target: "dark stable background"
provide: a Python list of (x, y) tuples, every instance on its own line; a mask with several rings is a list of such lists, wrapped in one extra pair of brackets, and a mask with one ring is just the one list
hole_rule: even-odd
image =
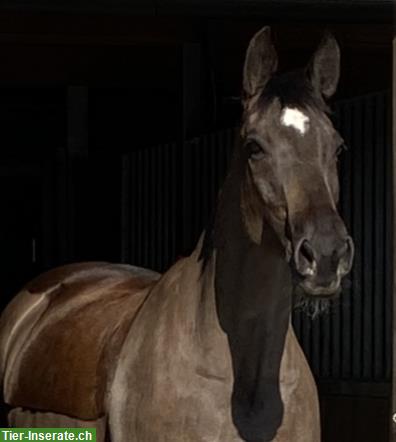
[[(0, 300), (2, 308), (26, 281), (44, 270), (68, 262), (92, 260), (125, 261), (122, 177), (122, 164), (126, 154), (147, 150), (158, 144), (175, 143), (176, 151), (187, 141), (208, 133), (234, 127), (238, 123), (241, 111), (239, 101), (243, 57), (250, 36), (264, 24), (271, 24), (282, 70), (306, 65), (325, 28), (331, 29), (341, 46), (342, 56), (341, 80), (334, 103), (391, 89), (392, 31), (390, 11), (384, 6), (366, 8), (341, 5), (308, 7), (293, 3), (255, 7), (252, 1), (249, 8), (218, 6), (218, 10), (205, 1), (190, 8), (175, 7), (153, 16), (147, 10), (113, 6), (83, 7), (70, 2), (53, 11), (44, 0), (36, 10), (25, 5), (13, 10), (11, 4), (0, 5), (0, 158), (0, 167), (2, 215), (0, 219)], [(390, 406), (390, 374), (380, 379), (319, 379), (323, 424), (323, 441), (376, 442), (387, 440)], [(191, 251), (197, 239), (195, 234), (176, 238), (168, 260), (157, 268), (162, 270), (176, 258)], [(173, 230), (183, 232), (183, 217), (174, 216)], [(178, 215), (184, 194), (174, 201), (174, 211)], [(196, 228), (201, 231), (206, 220)]]

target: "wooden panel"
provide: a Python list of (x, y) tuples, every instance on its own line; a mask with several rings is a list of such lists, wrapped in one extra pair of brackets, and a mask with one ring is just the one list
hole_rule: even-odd
[(180, 174), (180, 169), (177, 164), (176, 144), (169, 144), (149, 149), (136, 151), (123, 157), (122, 178), (122, 241), (121, 245), (122, 253), (122, 261), (163, 271), (176, 259), (176, 248), (177, 232), (174, 227), (178, 225), (177, 192)]

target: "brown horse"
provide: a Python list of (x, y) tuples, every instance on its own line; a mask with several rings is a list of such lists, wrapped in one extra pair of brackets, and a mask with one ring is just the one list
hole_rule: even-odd
[(238, 441), (317, 442), (321, 439), (316, 385), (290, 324), (293, 287), (300, 287), (312, 301), (340, 293), (340, 280), (352, 268), (353, 244), (337, 211), (338, 187), (336, 159), (341, 140), (326, 114), (325, 99), (335, 92), (339, 74), (339, 51), (336, 41), (329, 34), (325, 37), (306, 69), (280, 75), (276, 73), (277, 59), (267, 27), (254, 36), (248, 48), (244, 69), (244, 113), (241, 137), (219, 200), (214, 223), (205, 233), (190, 257), (180, 260), (163, 275), (130, 266), (95, 263), (70, 265), (46, 273), (27, 285), (13, 300), (2, 315), (0, 326), (0, 358), (4, 399), (10, 408), (8, 418), (11, 426), (97, 426), (101, 442), (108, 436), (113, 442), (227, 442)]

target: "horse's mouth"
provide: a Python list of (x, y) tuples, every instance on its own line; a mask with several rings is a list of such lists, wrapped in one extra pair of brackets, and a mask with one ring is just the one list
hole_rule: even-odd
[(298, 285), (299, 289), (307, 296), (323, 299), (327, 299), (337, 297), (341, 292), (341, 280), (337, 277), (327, 285), (321, 285), (316, 283), (314, 279), (305, 279), (299, 282)]

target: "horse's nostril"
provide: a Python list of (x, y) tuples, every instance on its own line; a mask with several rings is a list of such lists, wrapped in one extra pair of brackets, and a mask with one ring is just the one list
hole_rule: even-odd
[(344, 239), (335, 237), (329, 238), (317, 238), (312, 242), (306, 238), (302, 238), (296, 245), (294, 253), (294, 260), (295, 268), (300, 275), (310, 278), (313, 277), (321, 279), (326, 278), (342, 277), (348, 273), (352, 266), (354, 251), (354, 245), (352, 240), (349, 236)]
[(339, 260), (349, 256), (353, 247), (353, 245), (352, 241), (350, 237), (347, 237), (344, 241), (339, 243), (337, 249), (336, 247), (333, 253), (333, 260), (337, 262)]
[(299, 243), (296, 249), (295, 254), (295, 263), (297, 271), (301, 274), (306, 276), (310, 275), (314, 275), (316, 268), (316, 264), (315, 255), (312, 247), (308, 240), (304, 239), (299, 242)]
[(347, 248), (348, 246), (347, 252), (349, 256), (353, 259), (354, 251), (354, 244), (352, 238), (349, 236), (348, 236), (346, 241), (347, 243)]
[(352, 238), (348, 236), (346, 239), (344, 247), (343, 247), (340, 255), (339, 270), (340, 270), (342, 274), (344, 274), (349, 272), (352, 266), (354, 254), (354, 244)]
[(299, 253), (304, 257), (307, 262), (311, 264), (315, 261), (314, 254), (312, 247), (308, 241), (306, 240), (304, 240), (301, 245)]

